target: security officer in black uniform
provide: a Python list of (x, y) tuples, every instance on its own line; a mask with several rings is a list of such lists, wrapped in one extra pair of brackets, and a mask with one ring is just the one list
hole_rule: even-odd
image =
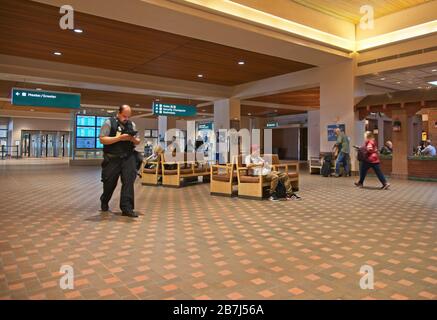
[(134, 184), (137, 173), (137, 161), (135, 148), (140, 142), (135, 125), (129, 118), (131, 115), (131, 108), (127, 105), (122, 105), (119, 110), (116, 116), (106, 120), (101, 129), (100, 134), (100, 141), (103, 145), (104, 159), (102, 163), (102, 171), (103, 193), (100, 198), (101, 202), (101, 212), (109, 211), (109, 202), (116, 187), (120, 175), (122, 184), (120, 200), (120, 208), (123, 216), (135, 217), (139, 217), (134, 211)]

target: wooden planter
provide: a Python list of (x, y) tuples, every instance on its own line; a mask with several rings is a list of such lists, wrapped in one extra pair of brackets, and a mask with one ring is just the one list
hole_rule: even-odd
[(424, 157), (420, 159), (416, 158), (408, 158), (408, 174), (409, 178), (414, 179), (428, 180), (433, 181), (437, 181), (437, 157), (428, 158)]
[(381, 169), (385, 176), (386, 175), (391, 175), (392, 171), (392, 159), (387, 157), (388, 158), (381, 158), (380, 161), (380, 165)]

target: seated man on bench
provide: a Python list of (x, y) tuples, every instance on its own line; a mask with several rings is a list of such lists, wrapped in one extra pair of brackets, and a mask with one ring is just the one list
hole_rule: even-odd
[(260, 155), (260, 147), (257, 145), (252, 145), (252, 154), (245, 157), (245, 161), (246, 167), (253, 171), (253, 175), (258, 176), (264, 176), (265, 181), (270, 181), (270, 194), (269, 201), (276, 201), (280, 200), (278, 197), (276, 190), (280, 180), (284, 184), (286, 191), (286, 200), (302, 200), (299, 196), (293, 192), (291, 183), (289, 178), (287, 174), (283, 172), (273, 171), (270, 166)]

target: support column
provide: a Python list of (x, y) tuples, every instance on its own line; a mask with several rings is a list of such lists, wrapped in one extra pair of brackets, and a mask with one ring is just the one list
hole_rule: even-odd
[(308, 111), (308, 123), (307, 121), (308, 127), (308, 160), (312, 157), (318, 157), (320, 152), (320, 111), (318, 110), (316, 111)]
[(393, 121), (400, 121), (401, 125), (400, 131), (394, 131), (392, 137), (393, 142), (392, 165), (392, 176), (399, 178), (407, 178), (408, 174), (408, 154), (409, 136), (408, 132), (409, 126), (409, 122), (408, 118), (407, 111), (403, 109), (398, 110), (392, 110), (392, 117)]
[(334, 65), (325, 67), (321, 70), (320, 95), (320, 148), (322, 152), (330, 152), (335, 142), (327, 140), (327, 125), (345, 124), (345, 133), (350, 138), (351, 152), (351, 162), (353, 171), (358, 171), (358, 163), (356, 160), (356, 153), (351, 146), (355, 145), (359, 145), (363, 143), (363, 135), (365, 127), (364, 121), (359, 121), (358, 114), (354, 112), (354, 106), (357, 101), (355, 97), (360, 97), (365, 95), (364, 86), (363, 82), (355, 78), (355, 62), (352, 58), (351, 60)]
[(167, 130), (174, 129), (176, 128), (176, 117), (158, 116), (158, 129), (159, 139), (158, 143), (159, 143), (164, 147), (168, 146), (166, 145), (168, 144), (164, 141)]
[(378, 148), (381, 149), (384, 145), (385, 144), (384, 137), (384, 118), (379, 115), (377, 115), (377, 121), (378, 135), (378, 139), (377, 144), (378, 142)]
[(239, 126), (234, 129), (239, 129), (240, 125), (241, 113), (240, 99), (225, 99), (219, 100), (214, 102), (214, 124), (215, 130), (224, 129), (230, 129), (237, 126)]

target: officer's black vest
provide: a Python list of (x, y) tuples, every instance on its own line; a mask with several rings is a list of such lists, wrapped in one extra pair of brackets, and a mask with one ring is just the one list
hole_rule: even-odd
[[(133, 152), (133, 151), (135, 147), (133, 143), (129, 141), (121, 141), (108, 145), (104, 145), (103, 149), (104, 153), (115, 154), (119, 155), (126, 154)], [(119, 125), (118, 121), (115, 117), (111, 117), (110, 120), (111, 124), (111, 128), (109, 136), (111, 137), (115, 137), (117, 133)]]

